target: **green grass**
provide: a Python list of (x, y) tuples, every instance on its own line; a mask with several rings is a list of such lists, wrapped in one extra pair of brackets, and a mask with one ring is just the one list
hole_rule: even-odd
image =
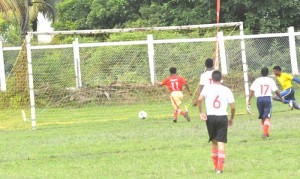
[[(24, 123), (21, 119), (14, 130), (10, 128), (0, 130), (0, 178), (143, 178), (213, 178), (218, 177), (214, 174), (210, 155), (210, 146), (207, 142), (208, 138), (205, 123), (199, 120), (196, 108), (189, 107), (193, 119), (189, 124), (182, 117), (177, 124), (172, 124), (170, 104), (166, 102), (146, 105), (137, 105), (102, 107), (94, 107), (78, 109), (56, 109), (38, 110), (38, 130), (30, 131), (30, 122)], [(260, 122), (256, 119), (258, 114), (250, 115), (236, 115), (235, 125), (229, 131), (229, 142), (227, 146), (227, 155), (224, 172), (220, 178), (300, 178), (300, 128), (300, 111), (290, 111), (287, 106), (279, 103), (274, 103), (274, 110), (271, 127), (271, 140), (261, 140)], [(149, 116), (146, 120), (137, 119), (137, 113), (140, 109), (147, 111)], [(243, 106), (244, 103), (242, 99), (238, 99), (237, 104)], [(253, 111), (257, 113), (254, 107)]]

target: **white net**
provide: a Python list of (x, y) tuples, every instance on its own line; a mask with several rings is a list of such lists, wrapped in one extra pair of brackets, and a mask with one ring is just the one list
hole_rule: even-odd
[[(74, 50), (72, 45), (52, 46), (35, 46), (32, 50), (32, 59), (36, 113), (38, 124), (43, 125), (67, 124), (75, 121), (110, 120), (135, 119), (139, 111), (146, 111), (149, 118), (171, 120), (173, 111), (167, 88), (152, 86), (150, 79), (148, 49), (147, 42), (141, 41), (135, 45), (114, 44), (113, 46), (93, 43), (87, 43), (79, 47), (80, 66), (76, 67), (74, 60)], [(216, 37), (212, 37), (188, 42), (181, 42), (167, 41), (158, 43), (154, 42), (155, 66), (156, 79), (160, 81), (169, 76), (169, 67), (176, 67), (179, 75), (184, 77), (188, 80), (192, 92), (195, 92), (198, 86), (200, 74), (205, 70), (204, 65), (205, 59), (214, 57), (215, 43), (211, 38)], [(288, 37), (246, 38), (246, 52), (250, 83), (259, 73), (261, 67), (279, 65), (287, 72), (291, 72), (291, 61), (289, 57), (289, 44)], [(238, 113), (246, 113), (243, 72), (241, 49), (241, 40), (237, 38), (230, 40), (225, 40), (225, 47), (228, 75), (224, 76), (224, 84), (233, 89), (237, 102)], [(29, 117), (29, 101), (24, 105), (10, 105), (15, 102), (19, 103), (23, 100), (14, 100), (19, 96), (11, 94), (16, 83), (8, 84), (8, 91), (1, 94), (0, 106), (6, 106), (7, 111), (0, 114), (9, 118), (14, 114), (20, 123), (22, 120), (22, 110)], [(4, 50), (5, 68), (8, 80), (12, 75), (11, 71), (15, 65), (19, 50)], [(198, 117), (197, 108), (191, 107), (192, 99), (186, 95), (182, 107), (187, 107), (193, 119)], [(75, 70), (80, 73), (82, 86), (78, 86)], [(299, 50), (299, 40), (296, 40), (297, 50)], [(235, 28), (230, 27), (229, 31)]]

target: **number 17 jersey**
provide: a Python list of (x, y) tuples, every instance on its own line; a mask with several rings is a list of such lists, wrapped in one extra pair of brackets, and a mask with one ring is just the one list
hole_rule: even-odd
[(256, 97), (271, 96), (272, 96), (272, 91), (277, 91), (278, 89), (275, 82), (272, 78), (268, 77), (258, 77), (253, 83), (250, 88), (251, 91), (254, 91)]
[(232, 92), (229, 88), (224, 86), (220, 84), (212, 84), (210, 85), (204, 86), (204, 88), (201, 93), (201, 95), (203, 95), (205, 99), (206, 109), (206, 114), (209, 115), (223, 116), (228, 114), (227, 110), (228, 104), (234, 103), (235, 102), (234, 97)]

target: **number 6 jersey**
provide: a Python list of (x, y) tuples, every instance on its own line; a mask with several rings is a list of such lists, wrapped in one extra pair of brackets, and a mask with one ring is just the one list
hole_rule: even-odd
[(228, 104), (234, 103), (235, 102), (234, 97), (232, 92), (229, 88), (224, 86), (220, 84), (212, 84), (210, 85), (204, 86), (204, 88), (201, 93), (202, 97), (203, 95), (205, 99), (206, 109), (206, 114), (209, 115), (223, 116), (228, 114), (227, 110)]

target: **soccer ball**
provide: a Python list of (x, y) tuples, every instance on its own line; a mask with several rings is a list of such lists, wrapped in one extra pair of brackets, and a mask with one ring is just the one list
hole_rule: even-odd
[(147, 113), (144, 111), (140, 111), (138, 115), (139, 118), (142, 119), (146, 119), (147, 117)]

